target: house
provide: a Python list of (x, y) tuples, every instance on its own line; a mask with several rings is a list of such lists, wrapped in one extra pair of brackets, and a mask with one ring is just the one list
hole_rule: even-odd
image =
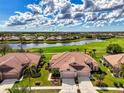
[(16, 36), (10, 36), (12, 37), (8, 40), (20, 40), (20, 38)]
[(54, 40), (52, 41), (56, 40), (56, 37), (55, 36), (50, 36), (52, 37), (48, 37), (47, 40)]
[(38, 40), (45, 40), (45, 37), (43, 36), (41, 36), (36, 39)]
[(56, 68), (59, 69), (61, 78), (74, 78), (78, 76), (80, 77), (81, 76), (88, 76), (88, 77), (90, 76), (90, 72), (93, 71), (98, 71), (99, 69), (97, 62), (90, 56), (86, 54), (83, 54), (79, 52), (67, 52), (63, 53), (60, 53), (56, 55), (54, 55), (50, 61), (50, 65), (49, 63), (50, 69)]
[(4, 56), (1, 56), (0, 59), (0, 73), (2, 73), (2, 78), (5, 79), (15, 78), (19, 79), (21, 77), (22, 73), (23, 66), (26, 64), (38, 66), (40, 61), (41, 56), (39, 55), (41, 54), (27, 53), (9, 53)]
[(124, 65), (124, 54), (114, 54), (116, 55), (111, 55), (103, 56), (104, 63), (105, 62), (107, 62), (109, 66), (113, 69), (113, 73), (114, 75), (118, 74), (120, 68), (123, 63)]

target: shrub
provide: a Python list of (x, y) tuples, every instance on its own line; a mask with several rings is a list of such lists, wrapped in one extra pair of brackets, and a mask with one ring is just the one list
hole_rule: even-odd
[(40, 81), (36, 81), (35, 84), (36, 86), (40, 86), (41, 82)]
[(41, 68), (37, 68), (36, 71), (38, 74), (41, 70)]
[(120, 87), (119, 86), (117, 82), (114, 82), (114, 86), (116, 87)]
[(41, 73), (34, 73), (33, 75), (32, 73), (32, 78), (37, 78), (41, 76)]
[(114, 54), (122, 53), (122, 47), (120, 45), (116, 44), (109, 44), (109, 46), (107, 46), (106, 51), (107, 53)]
[(52, 76), (55, 77), (60, 77), (60, 74), (59, 69), (55, 68), (53, 69), (52, 70)]

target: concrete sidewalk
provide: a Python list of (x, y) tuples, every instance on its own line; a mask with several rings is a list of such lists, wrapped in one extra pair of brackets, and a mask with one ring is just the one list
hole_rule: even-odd
[(79, 82), (79, 88), (81, 92), (82, 93), (98, 93), (94, 87), (93, 86), (89, 78), (90, 77), (80, 77), (78, 78)]
[(62, 86), (45, 86), (39, 87), (41, 86), (37, 87), (31, 87), (31, 90), (39, 90), (52, 89), (62, 89)]
[(8, 89), (12, 88), (14, 84), (17, 80), (18, 79), (7, 79), (3, 81), (0, 85), (0, 93), (8, 93), (7, 89)]
[(75, 83), (74, 79), (62, 79), (62, 90), (58, 93), (77, 93), (77, 87)]
[(110, 87), (93, 87), (97, 90), (113, 90), (124, 91), (124, 89), (122, 88)]

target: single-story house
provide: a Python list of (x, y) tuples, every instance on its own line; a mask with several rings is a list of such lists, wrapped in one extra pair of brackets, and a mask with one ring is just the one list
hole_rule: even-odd
[(17, 78), (18, 79), (21, 77), (23, 66), (26, 64), (38, 66), (40, 62), (41, 57), (40, 54), (30, 53), (9, 53), (4, 56), (1, 56), (0, 59), (0, 71), (2, 74), (3, 79)]
[(115, 54), (113, 55), (109, 55), (103, 56), (103, 59), (105, 63), (106, 61), (109, 65), (110, 66), (111, 66), (113, 70), (113, 74), (117, 74), (122, 64), (124, 64), (124, 54)]
[(89, 77), (91, 73), (89, 72), (94, 71), (98, 71), (99, 69), (97, 62), (90, 56), (86, 54), (83, 54), (79, 52), (63, 52), (65, 53), (60, 53), (56, 55), (54, 55), (50, 61), (50, 65), (49, 63), (50, 69), (56, 68), (59, 69), (61, 77), (62, 78), (74, 78), (78, 76), (78, 77), (83, 76), (87, 76)]

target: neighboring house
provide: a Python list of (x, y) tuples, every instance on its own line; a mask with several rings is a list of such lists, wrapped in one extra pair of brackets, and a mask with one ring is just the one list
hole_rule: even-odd
[(52, 37), (48, 37), (47, 40), (54, 40), (52, 41), (56, 40), (56, 37), (55, 36), (50, 36)]
[(6, 54), (5, 56), (0, 57), (0, 71), (2, 74), (3, 79), (17, 78), (18, 79), (21, 77), (22, 73), (23, 66), (26, 64), (38, 66), (40, 62), (41, 57), (40, 54), (28, 53), (8, 53), (10, 54)]
[(103, 56), (103, 59), (105, 63), (106, 61), (109, 65), (110, 66), (111, 66), (113, 70), (113, 74), (116, 75), (117, 75), (122, 64), (124, 64), (124, 54), (114, 54), (116, 55), (111, 55)]
[(36, 39), (38, 40), (45, 40), (45, 37), (43, 36), (41, 36)]
[(9, 40), (20, 40), (20, 38), (16, 36), (12, 36)]
[(57, 68), (58, 68), (60, 72), (61, 78), (74, 78), (78, 76), (80, 77), (81, 76), (87, 76), (89, 77), (91, 73), (89, 72), (94, 71), (98, 71), (99, 69), (97, 62), (90, 56), (86, 54), (83, 54), (79, 52), (64, 52), (66, 53), (61, 53), (53, 56), (51, 60), (50, 61), (50, 65), (49, 63), (50, 69)]

